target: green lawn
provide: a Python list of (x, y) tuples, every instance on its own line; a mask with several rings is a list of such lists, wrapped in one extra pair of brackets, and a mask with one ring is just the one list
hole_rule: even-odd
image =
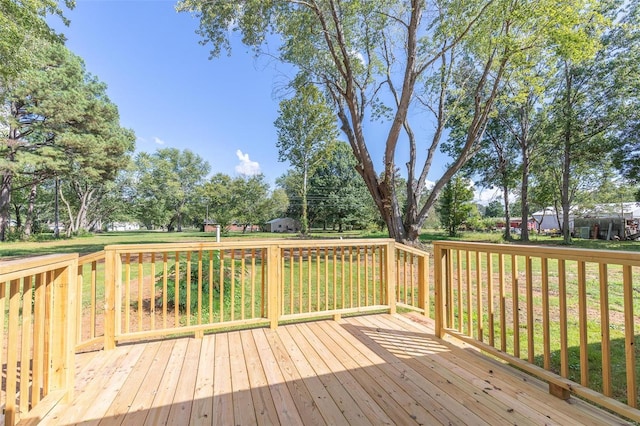
[[(205, 233), (193, 230), (182, 232), (142, 231), (111, 232), (95, 234), (67, 239), (51, 240), (45, 241), (13, 242), (0, 243), (0, 258), (30, 256), (43, 254), (62, 253), (74, 253), (87, 254), (102, 250), (106, 245), (121, 244), (168, 243), (202, 241), (215, 242), (215, 233)], [(243, 234), (239, 232), (234, 232), (221, 235), (222, 240), (265, 239), (292, 239), (299, 238), (298, 234), (284, 233), (274, 233), (254, 232)], [(309, 238), (362, 238), (387, 237), (383, 233), (374, 234), (357, 231), (350, 231), (341, 233), (328, 231), (318, 231), (312, 233)]]
[[(56, 240), (0, 243), (0, 258), (29, 256), (56, 253), (74, 253), (87, 254), (102, 250), (105, 245), (116, 244), (159, 243), (167, 243), (201, 241), (215, 241), (215, 234), (189, 230), (184, 232), (138, 231), (100, 233), (87, 236)], [(448, 237), (444, 231), (426, 230), (420, 235), (420, 241), (429, 248), (431, 242), (441, 240), (476, 241), (480, 242), (503, 243), (500, 233), (465, 232), (458, 237)], [(573, 247), (594, 249), (617, 250), (640, 251), (640, 242), (630, 241), (610, 241), (573, 239)], [(341, 233), (330, 231), (314, 230), (308, 238), (386, 238), (386, 234), (382, 232), (358, 231), (348, 231)], [(287, 234), (255, 232), (246, 234), (238, 233), (222, 234), (222, 239), (232, 240), (245, 239), (277, 239), (281, 238), (290, 239), (301, 238), (295, 234)], [(531, 244), (563, 245), (561, 239), (531, 234)], [(517, 244), (518, 240), (512, 243)]]

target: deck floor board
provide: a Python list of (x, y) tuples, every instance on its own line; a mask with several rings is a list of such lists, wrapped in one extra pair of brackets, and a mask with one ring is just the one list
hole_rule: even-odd
[(429, 322), (415, 315), (382, 314), (280, 326), (274, 330), (260, 328), (207, 335), (202, 338), (180, 338), (123, 345), (111, 351), (77, 357), (77, 375), (74, 400), (54, 407), (39, 422), (44, 425), (134, 425), (149, 424), (237, 425), (414, 424), (568, 425), (583, 424), (600, 425), (629, 424), (576, 398), (562, 401), (550, 395), (545, 384), (523, 373), (482, 355), (464, 344), (437, 339)]

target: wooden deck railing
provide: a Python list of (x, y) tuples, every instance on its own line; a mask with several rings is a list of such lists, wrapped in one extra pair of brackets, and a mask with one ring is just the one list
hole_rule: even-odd
[(0, 262), (0, 325), (4, 338), (3, 356), (6, 377), (0, 402), (4, 406), (6, 424), (11, 424), (47, 395), (69, 393), (73, 388), (73, 352), (98, 343), (108, 349), (123, 341), (190, 333), (199, 335), (211, 329), (266, 325), (276, 328), (280, 322), (379, 310), (413, 309), (434, 318), (438, 335), (451, 334), (548, 381), (552, 392), (562, 397), (572, 392), (639, 422), (638, 398), (637, 325), (640, 321), (640, 268), (640, 254), (543, 247), (445, 242), (434, 242), (434, 279), (430, 285), (428, 256), (424, 252), (384, 239), (365, 240), (259, 241), (106, 246), (104, 251), (86, 256), (64, 255)]
[(436, 327), (438, 335), (451, 334), (548, 381), (552, 393), (565, 398), (571, 392), (617, 412), (636, 421), (640, 421), (638, 389), (640, 370), (637, 360), (640, 337), (636, 329), (640, 323), (640, 253), (585, 250), (580, 249), (453, 242), (434, 242), (434, 279), (436, 295)]
[(4, 365), (4, 382), (2, 388), (1, 400), (4, 411), (5, 425), (15, 424), (20, 412), (27, 412), (44, 398), (56, 394), (58, 398), (70, 398), (72, 393), (75, 367), (76, 281), (78, 254), (70, 255), (54, 255), (10, 261), (0, 263), (0, 326), (3, 336), (2, 358), (0, 365)]
[(190, 333), (201, 336), (206, 330), (263, 325), (277, 327), (278, 322), (379, 310), (395, 312), (396, 305), (419, 311), (428, 316), (433, 310), (430, 306), (427, 253), (396, 243), (388, 238), (367, 240), (259, 241), (106, 246), (103, 251), (80, 257), (76, 254), (48, 256), (0, 262), (0, 327), (4, 338), (0, 361), (6, 360), (5, 379), (0, 399), (5, 415), (5, 424), (15, 424), (22, 414), (48, 406), (71, 394), (73, 388), (74, 352), (91, 348), (112, 348), (121, 341)]

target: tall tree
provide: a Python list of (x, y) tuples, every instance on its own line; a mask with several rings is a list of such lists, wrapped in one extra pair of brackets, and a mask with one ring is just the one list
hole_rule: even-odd
[[(636, 184), (640, 184), (640, 32), (637, 27), (640, 20), (640, 4), (636, 2), (624, 2), (626, 9), (622, 8), (620, 20), (621, 25), (617, 26), (609, 37), (616, 42), (619, 53), (614, 61), (615, 67), (626, 71), (615, 76), (618, 87), (626, 89), (628, 95), (623, 99), (624, 105), (625, 118), (617, 133), (619, 143), (614, 152), (614, 164), (624, 177)], [(640, 200), (640, 192), (636, 197)]]
[[(577, 23), (590, 18), (590, 2), (583, 0), (536, 0), (529, 2), (463, 0), (455, 2), (373, 0), (365, 2), (346, 2), (335, 0), (298, 1), (250, 0), (231, 2), (196, 0), (181, 0), (178, 9), (193, 12), (200, 20), (200, 33), (206, 43), (211, 43), (213, 57), (230, 48), (229, 27), (238, 30), (243, 34), (243, 42), (259, 50), (270, 33), (281, 36), (279, 59), (297, 67), (300, 71), (297, 78), (312, 82), (325, 90), (358, 162), (358, 169), (388, 229), (390, 236), (399, 241), (416, 242), (421, 227), (444, 186), (473, 154), (475, 144), (481, 136), (504, 78), (509, 74), (510, 65), (533, 46), (540, 44), (577, 45), (587, 36)], [(464, 146), (431, 191), (427, 191), (427, 176), (442, 138), (449, 115), (447, 100), (468, 98), (474, 101)], [(384, 139), (383, 170), (377, 170), (370, 151), (374, 144), (367, 135), (364, 121), (373, 117), (387, 120), (388, 129), (376, 133)], [(471, 68), (482, 71), (469, 94), (452, 84), (451, 73), (461, 67), (460, 61), (466, 61)], [(400, 204), (395, 180), (398, 161), (406, 161), (406, 209)], [(411, 119), (434, 123), (430, 138), (423, 141), (413, 130)], [(433, 119), (425, 120), (425, 114), (431, 114)], [(418, 156), (419, 143), (423, 154)], [(418, 158), (425, 159), (420, 166)]]
[[(0, 0), (0, 95), (9, 81), (13, 80), (20, 71), (31, 66), (30, 61), (32, 57), (28, 49), (23, 49), (29, 38), (41, 39), (52, 42), (62, 42), (63, 38), (52, 29), (47, 21), (47, 16), (56, 15), (61, 18), (64, 24), (68, 26), (68, 20), (64, 17), (58, 0)], [(65, 0), (64, 4), (69, 8), (73, 8), (76, 0)]]
[(371, 216), (372, 199), (363, 181), (358, 176), (356, 170), (356, 161), (348, 144), (341, 142), (336, 144), (333, 152), (329, 160), (321, 164), (310, 181), (309, 193), (311, 208), (316, 212), (314, 216), (322, 219), (325, 225), (330, 224), (338, 227), (338, 231), (342, 233), (344, 225), (349, 225), (363, 227), (375, 221)]
[(37, 65), (20, 72), (13, 85), (7, 89), (9, 113), (0, 143), (0, 239), (4, 238), (9, 217), (14, 178), (20, 174), (22, 184), (28, 186), (35, 195), (35, 187), (44, 180), (55, 177), (69, 183), (66, 179), (75, 176), (87, 182), (91, 181), (97, 185), (112, 179), (127, 161), (123, 160), (133, 148), (134, 137), (132, 132), (120, 127), (117, 109), (106, 95), (106, 86), (87, 72), (81, 59), (70, 52), (62, 45), (39, 40), (32, 40), (32, 54), (37, 56)]
[(437, 209), (441, 223), (447, 230), (449, 236), (456, 236), (461, 225), (469, 218), (475, 207), (472, 202), (473, 200), (473, 188), (470, 184), (469, 180), (458, 175), (445, 185)]
[[(560, 59), (551, 105), (549, 129), (546, 139), (550, 142), (549, 154), (561, 153), (556, 167), (561, 173), (560, 180), (563, 240), (567, 244), (571, 242), (570, 224), (570, 211), (577, 192), (585, 181), (590, 185), (597, 175), (592, 172), (608, 163), (614, 147), (629, 141), (622, 140), (629, 122), (638, 121), (637, 107), (640, 103), (637, 79), (638, 75), (638, 36), (632, 31), (625, 33), (626, 22), (626, 4), (602, 3), (603, 14), (610, 17), (612, 24), (600, 37), (600, 47), (595, 56), (583, 61)], [(630, 72), (637, 77), (629, 79)], [(637, 139), (637, 135), (632, 135), (632, 140)], [(635, 57), (635, 62), (628, 62)]]
[(249, 177), (238, 177), (233, 180), (231, 186), (231, 191), (232, 197), (231, 202), (226, 207), (230, 209), (234, 212), (234, 218), (237, 223), (243, 226), (243, 234), (250, 225), (262, 224), (271, 218), (269, 217), (270, 213), (269, 185), (262, 174)]
[(223, 228), (227, 227), (233, 221), (235, 213), (231, 208), (233, 206), (232, 201), (232, 185), (233, 179), (228, 175), (221, 173), (217, 173), (210, 178), (209, 181), (205, 182), (200, 191), (200, 198), (204, 204), (204, 208), (208, 215), (207, 219), (212, 219)]
[(199, 156), (188, 149), (181, 151), (175, 148), (158, 149), (154, 154), (142, 152), (136, 157), (137, 183), (137, 195), (136, 200), (138, 217), (147, 227), (158, 226), (164, 226), (170, 231), (176, 230), (181, 233), (184, 221), (192, 212), (193, 208), (199, 205), (202, 192), (200, 188), (210, 169), (209, 164)]
[(295, 96), (280, 103), (279, 116), (275, 123), (278, 133), (277, 145), (279, 152), (279, 160), (289, 162), (301, 178), (301, 185), (299, 189), (302, 203), (301, 232), (306, 235), (309, 231), (308, 208), (307, 198), (309, 178), (321, 162), (327, 161), (331, 154), (331, 148), (337, 137), (337, 130), (333, 113), (327, 105), (321, 92), (314, 85), (305, 85), (297, 88)]
[(486, 208), (484, 213), (484, 217), (489, 218), (497, 218), (504, 217), (505, 213), (505, 209), (503, 203), (497, 200), (492, 200), (494, 201), (489, 202)]

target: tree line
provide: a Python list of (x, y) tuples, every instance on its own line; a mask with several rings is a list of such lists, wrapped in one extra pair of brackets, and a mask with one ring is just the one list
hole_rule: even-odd
[[(82, 60), (65, 49), (61, 35), (54, 33), (45, 20), (47, 13), (62, 16), (56, 0), (7, 1), (0, 3), (0, 81), (2, 142), (0, 149), (0, 239), (5, 239), (12, 228), (27, 236), (37, 223), (63, 221), (68, 234), (94, 228), (116, 218), (135, 218), (147, 226), (178, 230), (186, 223), (201, 221), (207, 210), (219, 222), (253, 223), (286, 213), (299, 216), (306, 230), (310, 226), (361, 226), (378, 222), (394, 239), (412, 244), (453, 178), (466, 175), (485, 186), (498, 186), (503, 192), (506, 221), (514, 212), (509, 197), (517, 196), (520, 215), (527, 218), (533, 207), (555, 205), (562, 214), (564, 239), (569, 241), (568, 214), (581, 197), (621, 186), (638, 184), (638, 152), (640, 63), (638, 2), (574, 0), (483, 1), (473, 0), (439, 3), (422, 0), (349, 2), (326, 0), (308, 2), (249, 0), (234, 2), (179, 1), (177, 9), (195, 14), (200, 22), (199, 31), (215, 56), (230, 48), (230, 27), (242, 34), (243, 41), (259, 55), (270, 40), (278, 40), (278, 49), (267, 54), (297, 70), (289, 85), (294, 96), (282, 101), (277, 122), (279, 158), (290, 163), (291, 169), (278, 180), (281, 189), (270, 191), (264, 177), (209, 176), (211, 167), (190, 151), (164, 150), (133, 157), (134, 133), (120, 126), (117, 109), (106, 95), (106, 86), (86, 70)], [(382, 158), (372, 158), (371, 120), (380, 123), (384, 142)], [(434, 164), (438, 150), (450, 155), (448, 164)], [(347, 143), (337, 142), (336, 122)], [(235, 211), (227, 204), (240, 205), (247, 200), (254, 201)], [(159, 189), (172, 189), (162, 198)]]
[(99, 215), (95, 211), (110, 208), (109, 199), (112, 195), (112, 184), (134, 148), (135, 137), (133, 131), (120, 127), (118, 109), (106, 95), (106, 85), (86, 70), (83, 60), (64, 47), (63, 37), (52, 30), (44, 19), (48, 12), (62, 16), (57, 2), (49, 0), (34, 0), (27, 2), (3, 1), (0, 5), (0, 196), (0, 240), (10, 239), (13, 232), (28, 236), (37, 231), (43, 214), (39, 204), (50, 195), (55, 207), (54, 219), (62, 217), (68, 234), (93, 227)]
[[(575, 196), (585, 180), (607, 172), (610, 161), (618, 177), (636, 180), (633, 164), (637, 164), (638, 96), (638, 3), (625, 1), (555, 0), (504, 1), (464, 0), (444, 3), (425, 0), (375, 0), (364, 2), (346, 2), (337, 0), (208, 2), (204, 0), (180, 0), (178, 10), (192, 13), (200, 22), (199, 32), (214, 57), (231, 50), (230, 35), (240, 33), (245, 44), (299, 71), (291, 80), (292, 90), (313, 86), (322, 91), (356, 160), (356, 167), (392, 239), (413, 244), (447, 184), (459, 173), (480, 174), (479, 182), (502, 187), (508, 211), (508, 199), (517, 191), (524, 217), (528, 217), (531, 197), (538, 193), (552, 196), (563, 212), (565, 225)], [(383, 123), (383, 158), (372, 158), (373, 138), (367, 129), (370, 121)], [(449, 154), (449, 164), (434, 164), (439, 149)], [(278, 51), (268, 45), (277, 39)], [(568, 241), (568, 226), (562, 228)]]

